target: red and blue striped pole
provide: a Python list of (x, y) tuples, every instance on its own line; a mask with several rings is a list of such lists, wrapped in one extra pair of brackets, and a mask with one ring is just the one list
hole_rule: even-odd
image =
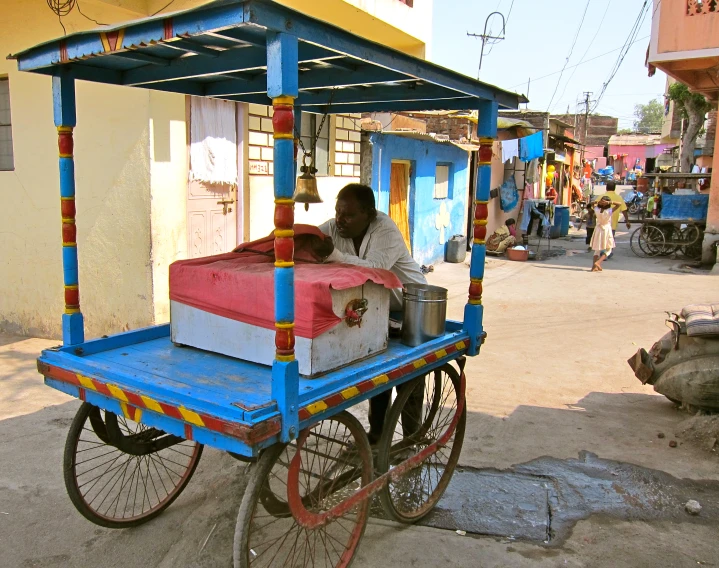
[(491, 163), (493, 151), (493, 142), (497, 135), (497, 128), (498, 106), (496, 102), (490, 101), (480, 101), (478, 109), (478, 136), (480, 140), (480, 146), (478, 154), (478, 167), (474, 208), (469, 293), (464, 315), (464, 329), (469, 333), (470, 341), (468, 355), (476, 355), (479, 351), (482, 342), (483, 330), (482, 322), (483, 316), (482, 296), (483, 290), (483, 281), (485, 268), (488, 207), (491, 185)]
[(79, 281), (75, 197), (74, 151), (73, 130), (76, 124), (76, 114), (74, 80), (64, 72), (52, 79), (53, 91), (54, 120), (58, 133), (60, 194), (61, 200), (64, 292), (65, 308), (62, 321), (63, 344), (68, 345), (76, 345), (84, 342), (84, 324), (79, 301)]

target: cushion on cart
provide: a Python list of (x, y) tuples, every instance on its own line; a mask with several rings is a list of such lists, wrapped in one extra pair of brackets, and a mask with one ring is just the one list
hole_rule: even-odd
[(713, 304), (696, 304), (687, 306), (682, 309), (681, 316), (686, 320), (687, 336), (719, 335), (719, 303)]
[[(217, 315), (269, 329), (274, 329), (274, 268), (273, 237), (265, 238), (238, 246), (234, 252), (199, 258), (177, 261), (171, 265), (169, 277), (170, 299)], [(398, 278), (391, 271), (344, 264), (319, 264), (310, 252), (307, 234), (324, 237), (317, 227), (295, 225), (295, 334), (300, 337), (315, 338), (343, 321), (333, 312), (330, 288), (340, 290), (361, 286), (369, 281), (390, 289), (403, 287)]]

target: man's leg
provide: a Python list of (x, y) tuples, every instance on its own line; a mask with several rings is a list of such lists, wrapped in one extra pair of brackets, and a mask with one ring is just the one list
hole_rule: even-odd
[(370, 425), (370, 430), (368, 435), (370, 444), (374, 445), (378, 443), (381, 436), (387, 412), (391, 398), (391, 389), (388, 390), (369, 399), (369, 412), (368, 416)]
[(398, 393), (403, 391), (406, 388), (414, 388), (409, 396), (402, 412), (402, 420), (403, 436), (406, 438), (419, 431), (422, 425), (425, 382), (424, 377), (421, 377), (419, 381), (415, 379), (398, 387)]

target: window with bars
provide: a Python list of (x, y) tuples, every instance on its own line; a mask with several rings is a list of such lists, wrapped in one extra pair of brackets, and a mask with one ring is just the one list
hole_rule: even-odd
[[(329, 176), (331, 164), (330, 153), (330, 119), (329, 115), (322, 126), (322, 131), (318, 133), (318, 129), (322, 120), (322, 115), (303, 112), (301, 118), (301, 139), (305, 149), (310, 153), (315, 146), (315, 167), (318, 169), (316, 176)], [(302, 164), (301, 149), (298, 158), (298, 171)]]
[(14, 161), (11, 120), (9, 86), (9, 82), (8, 78), (0, 78), (0, 171), (7, 171), (14, 170)]

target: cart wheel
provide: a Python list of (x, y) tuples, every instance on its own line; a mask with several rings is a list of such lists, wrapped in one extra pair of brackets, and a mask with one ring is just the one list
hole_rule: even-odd
[(638, 244), (640, 248), (646, 256), (653, 257), (662, 254), (665, 248), (665, 237), (661, 230), (652, 225), (643, 225), (638, 236)]
[[(276, 444), (263, 452), (257, 463), (250, 466), (249, 479), (238, 514), (234, 539), (234, 568), (278, 566), (346, 567), (350, 565), (366, 526), (369, 510), (369, 500), (364, 500), (344, 514), (313, 528), (304, 526), (291, 514), (288, 502), (290, 495), (298, 497), (309, 514), (323, 514), (372, 480), (373, 465), (369, 441), (359, 421), (344, 411), (301, 432), (295, 444)], [(299, 460), (299, 480), (295, 485), (290, 480), (290, 469), (294, 460)]]
[[(457, 413), (461, 383), (460, 376), (454, 368), (447, 364), (426, 375), (415, 380), (400, 391), (388, 414), (378, 449), (378, 471), (381, 475), (441, 438), (451, 425)], [(453, 434), (439, 450), (395, 481), (391, 481), (379, 494), (384, 512), (395, 520), (406, 523), (415, 522), (427, 515), (442, 496), (451, 478), (458, 461), (463, 442), (466, 420), (466, 407), (463, 407)]]
[(690, 260), (700, 260), (702, 255), (702, 237), (701, 232), (696, 225), (689, 225), (680, 232), (680, 239), (682, 243), (680, 247), (681, 252), (684, 257)]
[(643, 231), (643, 227), (634, 230), (630, 237), (630, 247), (633, 253), (640, 258), (648, 255), (639, 245), (639, 239)]
[(203, 446), (126, 419), (83, 402), (71, 425), (64, 449), (64, 478), (68, 495), (79, 512), (91, 522), (107, 528), (127, 528), (142, 524), (157, 516), (177, 498), (190, 480), (201, 457)]

